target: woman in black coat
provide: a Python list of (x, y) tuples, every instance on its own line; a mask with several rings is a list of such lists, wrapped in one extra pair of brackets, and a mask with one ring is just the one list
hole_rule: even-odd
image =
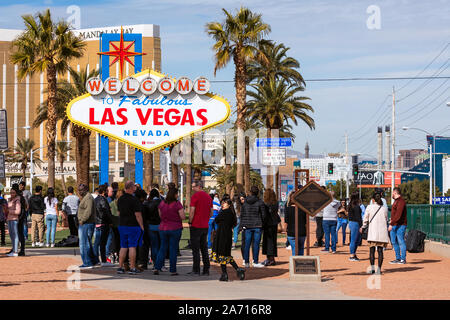
[(281, 221), (278, 212), (279, 207), (277, 199), (274, 190), (269, 188), (265, 191), (264, 196), (264, 202), (267, 207), (267, 214), (263, 224), (263, 242), (262, 253), (267, 256), (267, 260), (263, 261), (263, 265), (268, 266), (272, 266), (276, 264), (275, 259), (277, 256), (277, 247), (278, 225)]
[(228, 276), (226, 268), (227, 263), (231, 264), (236, 271), (239, 279), (242, 280), (245, 278), (245, 270), (241, 268), (240, 269), (231, 255), (232, 244), (233, 228), (236, 226), (237, 222), (232, 200), (228, 198), (223, 200), (221, 204), (222, 209), (215, 219), (215, 222), (218, 226), (216, 231), (211, 254), (211, 261), (221, 264), (222, 274), (220, 281), (228, 281)]

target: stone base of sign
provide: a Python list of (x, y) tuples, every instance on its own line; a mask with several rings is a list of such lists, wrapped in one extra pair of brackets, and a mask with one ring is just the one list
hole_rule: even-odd
[(291, 256), (289, 262), (290, 280), (295, 281), (316, 281), (321, 282), (321, 277), (320, 260), (318, 256)]

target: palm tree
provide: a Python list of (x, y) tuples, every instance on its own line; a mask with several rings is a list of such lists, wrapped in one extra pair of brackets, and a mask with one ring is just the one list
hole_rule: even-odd
[[(80, 126), (75, 125), (67, 118), (66, 111), (67, 104), (73, 99), (86, 93), (87, 93), (85, 86), (86, 80), (97, 75), (98, 75), (98, 70), (91, 70), (89, 74), (87, 72), (87, 65), (84, 69), (78, 72), (70, 68), (69, 71), (71, 75), (72, 82), (68, 82), (65, 80), (61, 80), (57, 85), (56, 100), (55, 110), (57, 121), (62, 121), (61, 126), (61, 135), (65, 134), (69, 125), (71, 125), (71, 135), (76, 139), (75, 156), (76, 163), (77, 185), (82, 184), (89, 185), (90, 142), (90, 137), (91, 131)], [(41, 123), (47, 120), (48, 109), (49, 101), (45, 101), (38, 106), (36, 111), (37, 115), (33, 123), (33, 127), (39, 127)]]
[(143, 186), (145, 190), (151, 190), (151, 184), (153, 183), (154, 175), (153, 165), (154, 165), (153, 159), (154, 155), (153, 152), (145, 152), (143, 156), (144, 170), (144, 180), (143, 182), (144, 186)]
[[(20, 137), (17, 141), (17, 146), (15, 146), (13, 150), (6, 153), (7, 157), (8, 157), (10, 162), (20, 163), (20, 165), (22, 172), (22, 180), (26, 182), (26, 173), (28, 164), (31, 160), (31, 151), (33, 150), (35, 143), (32, 139), (20, 139)], [(33, 153), (33, 162), (40, 167), (41, 162), (42, 162), (39, 158), (37, 153)]]
[[(237, 188), (236, 177), (237, 167), (236, 163), (231, 166), (230, 171), (227, 171), (226, 167), (222, 166), (217, 166), (213, 167), (211, 171), (212, 173), (212, 177), (216, 180), (219, 193), (223, 194), (225, 193), (229, 194), (232, 199)], [(251, 170), (249, 174), (250, 181), (251, 185), (255, 185), (262, 190), (263, 186), (261, 175), (257, 171)]]
[(248, 75), (248, 81), (250, 82), (254, 81), (259, 82), (269, 81), (271, 79), (283, 79), (290, 84), (305, 87), (305, 82), (301, 74), (296, 69), (300, 67), (299, 61), (292, 57), (288, 57), (286, 53), (290, 48), (284, 46), (284, 44), (276, 44), (271, 41), (263, 40), (258, 45), (258, 51), (259, 53), (254, 60), (250, 61), (247, 69)]
[(64, 172), (64, 163), (67, 157), (67, 153), (71, 151), (72, 149), (68, 143), (64, 141), (57, 141), (56, 147), (57, 157), (58, 158), (61, 169), (61, 173), (62, 183), (63, 192), (65, 193), (67, 192), (65, 183)]
[(57, 96), (57, 73), (62, 74), (68, 70), (70, 60), (74, 58), (81, 58), (86, 44), (81, 37), (76, 37), (70, 29), (69, 23), (63, 21), (53, 23), (49, 8), (43, 13), (38, 13), (35, 18), (31, 15), (26, 15), (22, 16), (25, 24), (25, 30), (11, 43), (14, 51), (11, 57), (11, 63), (18, 65), (18, 77), (21, 81), (27, 75), (31, 76), (37, 72), (46, 72), (48, 93), (47, 120), (46, 127), (47, 133), (48, 187), (55, 187), (55, 147), (57, 116), (56, 112)]
[(246, 8), (241, 7), (234, 16), (224, 9), (222, 9), (226, 17), (224, 23), (216, 22), (211, 22), (206, 24), (206, 31), (214, 40), (213, 50), (215, 51), (215, 61), (214, 76), (218, 69), (224, 68), (232, 58), (235, 65), (235, 81), (237, 108), (236, 112), (237, 116), (236, 124), (238, 129), (238, 152), (237, 156), (238, 160), (236, 179), (238, 189), (242, 189), (244, 181), (244, 156), (243, 151), (245, 147), (245, 141), (243, 138), (243, 131), (245, 127), (244, 115), (246, 102), (247, 63), (256, 56), (257, 50), (256, 45), (263, 37), (270, 32), (270, 26), (263, 22), (260, 14), (256, 14)]
[[(294, 86), (290, 85), (284, 80), (278, 80), (270, 79), (270, 81), (251, 85), (257, 91), (249, 91), (248, 94), (253, 99), (248, 102), (247, 113), (251, 122), (261, 122), (268, 130), (268, 138), (272, 136), (272, 130), (282, 128), (285, 124), (289, 125), (290, 120), (297, 126), (299, 118), (304, 123), (311, 129), (315, 129), (315, 125), (314, 121), (306, 112), (314, 112), (313, 108), (308, 104), (304, 102), (310, 98), (294, 96), (297, 93), (305, 89), (300, 86)], [(267, 184), (269, 188), (273, 188), (273, 177), (269, 173)], [(268, 169), (270, 173), (272, 168), (269, 165)]]

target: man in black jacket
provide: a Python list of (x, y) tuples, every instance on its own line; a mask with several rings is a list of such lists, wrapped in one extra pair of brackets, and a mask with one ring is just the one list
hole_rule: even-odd
[(252, 249), (253, 255), (253, 267), (259, 268), (265, 266), (258, 262), (260, 245), (264, 220), (267, 214), (267, 208), (262, 200), (258, 198), (259, 190), (257, 186), (251, 186), (251, 195), (247, 197), (241, 209), (240, 222), (240, 227), (243, 231), (243, 237), (245, 237), (245, 246), (243, 251), (245, 267), (247, 268), (251, 265), (249, 263), (250, 247), (253, 243)]
[[(42, 186), (36, 186), (34, 195), (30, 197), (29, 202), (29, 211), (31, 215), (32, 225), (31, 235), (32, 241), (32, 247), (38, 246), (43, 248), (44, 244), (44, 214), (46, 207), (44, 202), (44, 198), (42, 196)], [(38, 231), (38, 237), (36, 237), (36, 231)]]
[(100, 247), (101, 265), (104, 266), (112, 266), (112, 263), (107, 262), (106, 251), (106, 245), (109, 233), (110, 227), (112, 224), (112, 216), (109, 204), (107, 199), (105, 195), (106, 193), (106, 185), (101, 185), (98, 189), (99, 194), (94, 200), (95, 207), (96, 211), (95, 227), (95, 240), (93, 248), (95, 257), (98, 260), (94, 262), (94, 266), (95, 265), (100, 263), (98, 259), (99, 253), (99, 249)]

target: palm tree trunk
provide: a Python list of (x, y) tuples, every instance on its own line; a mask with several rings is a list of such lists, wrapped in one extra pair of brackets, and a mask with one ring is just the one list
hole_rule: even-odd
[(191, 194), (192, 194), (191, 190), (192, 182), (192, 165), (193, 164), (189, 163), (185, 165), (186, 183), (186, 193), (185, 191), (186, 199), (186, 204), (185, 208), (189, 208), (190, 206)]
[[(267, 169), (267, 188), (272, 188), (273, 190), (273, 170), (272, 166), (268, 166), (266, 167)], [(268, 129), (267, 134), (268, 132), (268, 138), (271, 138), (271, 128), (266, 128)]]
[(64, 158), (65, 157), (61, 156), (60, 161), (61, 172), (62, 186), (64, 194), (66, 194), (67, 191), (66, 188), (64, 174), (63, 168), (64, 162)]
[(47, 70), (48, 96), (47, 123), (46, 122), (47, 138), (47, 143), (48, 147), (47, 150), (48, 172), (48, 187), (55, 188), (55, 151), (56, 129), (57, 118), (56, 111), (56, 96), (57, 88), (56, 69), (54, 65), (50, 64)]
[(90, 144), (89, 142), (90, 134), (85, 132), (82, 128), (73, 126), (72, 129), (73, 135), (76, 139), (76, 148), (75, 152), (76, 162), (77, 186), (81, 184), (89, 185), (89, 177), (90, 155)]
[[(233, 187), (232, 189), (233, 184), (234, 183), (230, 182), (226, 184), (225, 188), (225, 192), (230, 195), (230, 196), (233, 200), (234, 191)], [(231, 170), (231, 166), (230, 164), (226, 164), (225, 167), (225, 175), (227, 176), (229, 175)], [(232, 194), (233, 192), (233, 196)]]
[(279, 198), (279, 168), (276, 169), (275, 182), (275, 193), (278, 200)]
[(146, 152), (148, 153), (144, 153), (144, 184), (143, 188), (146, 190), (151, 190), (151, 185), (153, 182), (154, 171), (153, 168), (153, 153), (151, 152)]
[(250, 180), (250, 154), (249, 137), (245, 142), (245, 157), (244, 176), (244, 180), (245, 192), (247, 195), (250, 194), (251, 183)]
[[(25, 181), (26, 183), (26, 176), (27, 162), (23, 163), (22, 164), (22, 181)], [(31, 191), (32, 193), (32, 190)]]
[(244, 133), (245, 127), (244, 114), (244, 110), (246, 99), (246, 84), (245, 63), (241, 56), (241, 48), (239, 45), (236, 49), (236, 54), (234, 55), (235, 71), (235, 84), (236, 90), (237, 112), (237, 118), (236, 122), (237, 130), (237, 159), (236, 182), (236, 187), (238, 192), (244, 191), (244, 179), (245, 145), (245, 140)]
[[(179, 170), (178, 165), (174, 163), (171, 160), (172, 177), (172, 181), (170, 182), (173, 182), (178, 189), (178, 180)], [(174, 145), (173, 145), (169, 148), (170, 152), (170, 155), (172, 155), (172, 150), (173, 152)]]

